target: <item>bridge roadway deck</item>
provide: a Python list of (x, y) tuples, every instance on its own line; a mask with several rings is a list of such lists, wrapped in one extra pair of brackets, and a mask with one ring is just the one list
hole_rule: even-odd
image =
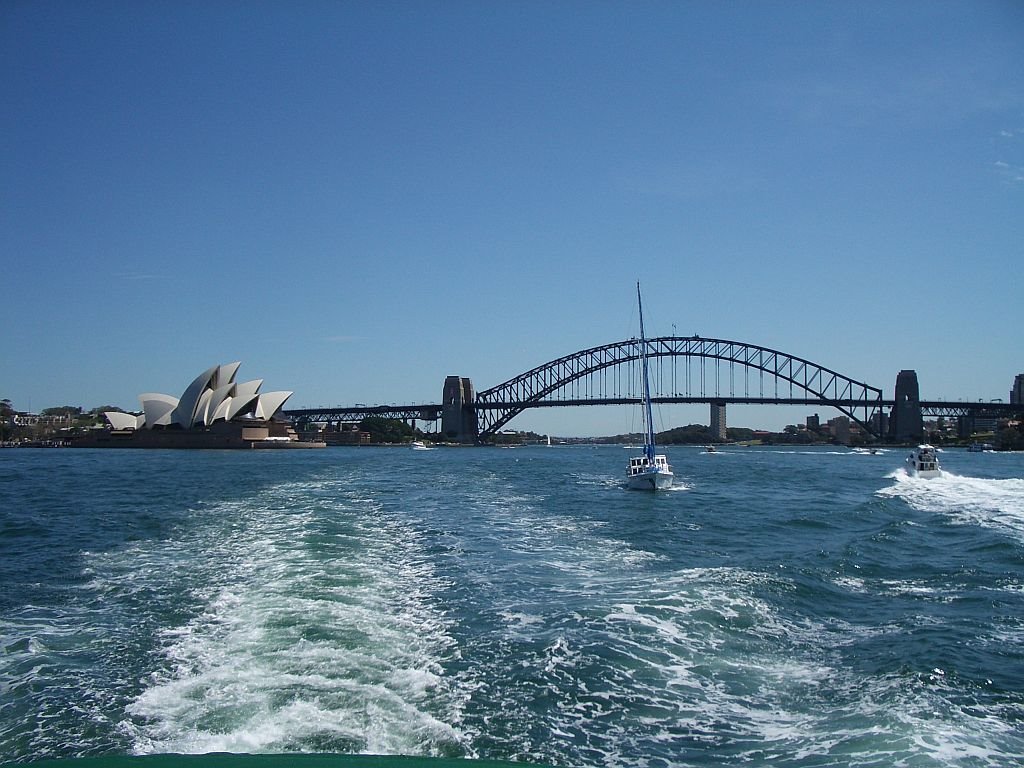
[[(317, 422), (337, 421), (356, 422), (372, 417), (430, 421), (438, 420), (444, 407), (440, 404), (417, 404), (411, 405), (339, 406), (283, 410), (281, 414), (293, 420), (306, 419)], [(830, 401), (813, 398), (789, 398), (696, 396), (698, 397), (656, 397), (651, 399), (658, 404), (708, 404), (816, 406), (824, 407), (838, 405), (849, 407), (864, 407), (865, 401), (859, 400)], [(1018, 404), (984, 402), (928, 400), (920, 402), (923, 415), (936, 417), (983, 416), (1010, 416), (1021, 412), (1024, 407)], [(538, 408), (557, 407), (576, 407), (600, 405), (631, 405), (639, 403), (639, 398), (593, 398), (588, 399), (544, 400), (529, 402), (494, 402), (473, 404), (480, 410), (490, 410), (514, 407)], [(896, 403), (893, 399), (869, 401), (868, 405), (890, 408)]]
[(340, 406), (281, 410), (282, 415), (294, 421), (304, 419), (315, 422), (357, 422), (367, 418), (376, 417), (409, 420), (433, 421), (440, 418), (442, 406), (429, 404), (425, 405), (410, 405)]

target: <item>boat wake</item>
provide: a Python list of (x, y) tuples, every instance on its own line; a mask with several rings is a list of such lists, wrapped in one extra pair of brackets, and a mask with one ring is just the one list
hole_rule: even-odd
[(157, 578), (178, 572), (183, 559), (197, 570), (184, 585), (198, 609), (190, 619), (162, 630), (162, 663), (151, 673), (141, 693), (129, 705), (121, 730), (132, 739), (134, 754), (167, 753), (326, 751), (386, 754), (462, 754), (457, 726), (460, 704), (442, 677), (441, 662), (454, 645), (442, 607), (433, 604), (433, 594), (442, 587), (428, 560), (421, 556), (415, 532), (363, 499), (345, 497), (343, 488), (322, 489), (341, 501), (319, 500), (318, 510), (291, 506), (290, 501), (310, 494), (308, 484), (299, 490), (280, 486), (258, 501), (233, 508), (224, 504), (202, 510), (212, 523), (192, 540), (165, 542), (155, 549), (139, 548), (128, 555), (152, 568), (132, 567), (133, 578)]
[(677, 492), (684, 492), (693, 490), (693, 486), (677, 478), (674, 483), (672, 487), (664, 490), (674, 493)]
[[(544, 449), (437, 451), (429, 461), (411, 452), (369, 448), (343, 455), (207, 456), (64, 456), (83, 463), (58, 517), (41, 515), (55, 503), (43, 491), (0, 497), (9, 509), (35, 498), (39, 530), (57, 530), (76, 518), (95, 477), (111, 478), (92, 503), (87, 546), (76, 530), (61, 553), (73, 565), (53, 572), (45, 593), (28, 578), (7, 577), (23, 593), (0, 613), (0, 761), (133, 753), (364, 753), (497, 759), (550, 765), (638, 768), (690, 765), (850, 766), (913, 765), (997, 768), (1021, 763), (1024, 704), (1021, 543), (1024, 538), (1024, 480), (964, 477), (947, 471), (930, 480), (899, 471), (878, 482), (895, 460), (831, 460), (828, 472), (806, 471), (808, 460), (748, 450), (750, 459), (703, 463), (669, 495), (616, 492), (622, 481), (614, 455)], [(119, 497), (126, 460), (151, 477), (169, 477), (163, 497), (146, 488)], [(212, 463), (196, 493), (184, 493), (182, 473)], [(12, 534), (1, 567), (30, 536), (49, 543), (39, 532)], [(382, 483), (381, 458), (397, 469)], [(257, 459), (265, 480), (249, 483)]]
[(892, 485), (877, 492), (880, 496), (899, 498), (915, 509), (944, 515), (956, 523), (966, 525), (978, 525), (1008, 533), (1024, 541), (1024, 479), (992, 479), (961, 476), (942, 469), (941, 476), (927, 479), (910, 476), (902, 468), (887, 476), (895, 481)]
[[(872, 764), (879, 754), (892, 754), (894, 764), (907, 755), (924, 753), (941, 765), (984, 751), (980, 765), (998, 765), (1005, 756), (991, 746), (1012, 737), (1000, 723), (965, 715), (954, 703), (965, 697), (964, 682), (933, 668), (876, 674), (858, 669), (844, 657), (876, 641), (888, 630), (794, 618), (783, 613), (768, 595), (793, 588), (788, 582), (738, 568), (694, 568), (615, 584), (617, 600), (605, 604), (598, 594), (569, 614), (523, 615), (508, 611), (501, 615), (512, 625), (506, 636), (483, 638), (479, 656), (485, 665), (475, 673), (492, 681), (487, 689), (506, 714), (501, 729), (475, 733), (475, 742), (502, 741), (514, 754), (544, 762), (595, 765), (640, 766), (663, 760), (698, 764), (710, 749), (726, 764), (760, 764), (788, 754), (788, 765), (828, 754), (846, 765)], [(887, 716), (876, 706), (878, 701), (898, 702)], [(475, 719), (470, 712), (466, 728), (473, 732)], [(542, 720), (534, 708), (544, 701)]]

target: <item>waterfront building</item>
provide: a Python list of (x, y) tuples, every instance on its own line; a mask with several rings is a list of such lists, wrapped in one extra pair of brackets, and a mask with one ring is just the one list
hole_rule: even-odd
[(849, 444), (851, 436), (851, 420), (846, 416), (839, 416), (831, 419), (827, 422), (830, 433), (835, 441), (841, 444)]
[(19, 412), (13, 414), (10, 421), (14, 427), (47, 427), (55, 429), (70, 428), (73, 424), (74, 420), (74, 416), (70, 414), (43, 415)]
[(718, 440), (725, 441), (727, 437), (726, 410), (726, 405), (723, 403), (712, 403), (710, 407), (710, 425), (709, 429), (712, 440)]
[(179, 397), (150, 392), (139, 395), (142, 413), (104, 412), (112, 430), (93, 435), (78, 443), (84, 447), (237, 448), (280, 447), (322, 447), (324, 443), (301, 442), (291, 424), (274, 418), (293, 392), (287, 391), (259, 392), (263, 379), (240, 382), (234, 380), (241, 362), (212, 366), (194, 379)]
[(883, 436), (889, 433), (889, 415), (880, 410), (872, 413), (869, 422), (872, 429), (875, 435)]
[(1010, 393), (1010, 398), (1009, 402), (1012, 404), (1024, 404), (1024, 373), (1019, 373), (1015, 378), (1013, 386)]

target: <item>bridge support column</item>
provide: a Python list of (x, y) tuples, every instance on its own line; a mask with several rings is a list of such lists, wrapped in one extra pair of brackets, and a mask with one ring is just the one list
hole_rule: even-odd
[(449, 376), (445, 378), (442, 400), (442, 432), (448, 439), (463, 443), (475, 443), (479, 435), (476, 413), (474, 406), (475, 398), (472, 382), (468, 377)]
[(895, 404), (891, 412), (890, 425), (890, 437), (898, 442), (915, 442), (923, 439), (923, 420), (920, 402), (919, 387), (916, 371), (912, 370), (903, 370), (897, 375), (895, 390)]
[(727, 439), (726, 410), (726, 403), (722, 401), (712, 401), (710, 405), (710, 425), (709, 429), (712, 439), (724, 441)]

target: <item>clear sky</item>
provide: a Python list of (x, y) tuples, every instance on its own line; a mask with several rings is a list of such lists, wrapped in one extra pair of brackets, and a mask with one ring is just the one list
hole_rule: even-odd
[[(139, 392), (179, 394), (196, 374), (214, 364), (242, 360), (239, 379), (264, 378), (263, 390), (295, 390), (286, 407), (327, 404), (439, 402), (445, 375), (468, 376), (482, 390), (561, 355), (636, 335), (635, 281), (643, 282), (648, 335), (680, 333), (759, 344), (800, 356), (891, 392), (899, 369), (916, 368), (924, 398), (1007, 398), (1014, 375), (1024, 371), (1022, 252), (1024, 245), (1024, 4), (1016, 0), (947, 2), (628, 2), (409, 0), (405, 2), (4, 0), (0, 5), (0, 394), (21, 411), (63, 405), (136, 407)], [(610, 434), (635, 425), (620, 407), (525, 412), (508, 426), (558, 434)], [(731, 408), (729, 425), (777, 428), (827, 408)], [(708, 421), (706, 406), (662, 408), (662, 427)]]

